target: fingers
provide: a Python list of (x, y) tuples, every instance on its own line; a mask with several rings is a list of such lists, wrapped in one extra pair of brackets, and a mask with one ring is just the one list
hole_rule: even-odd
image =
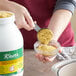
[(44, 56), (40, 54), (36, 54), (36, 57), (41, 61), (45, 60), (44, 59)]
[(52, 62), (55, 58), (56, 57), (46, 57), (40, 54), (36, 54), (36, 56), (39, 60), (40, 61), (44, 63), (48, 62)]
[(29, 31), (33, 30), (32, 26), (31, 28), (30, 26), (27, 22), (27, 20), (26, 22), (24, 17), (23, 22), (23, 28)]
[(34, 22), (27, 9), (26, 8), (24, 15), (24, 16), (26, 20), (28, 25), (32, 28), (36, 27), (35, 26)]
[(53, 62), (56, 57), (56, 56), (52, 57), (45, 57), (46, 61), (49, 62)]
[(10, 4), (11, 8), (8, 9), (12, 11), (11, 12), (15, 13), (16, 20), (16, 24), (19, 29), (24, 28), (29, 31), (33, 29), (35, 27), (34, 22), (27, 9), (23, 6), (14, 2), (10, 2)]
[(52, 60), (50, 58), (46, 57), (45, 57), (46, 61), (52, 62)]
[(33, 28), (29, 26), (29, 23), (28, 25), (24, 17), (25, 16), (20, 16), (20, 19), (16, 18), (16, 24), (19, 29), (23, 28), (27, 30), (28, 31), (32, 30)]

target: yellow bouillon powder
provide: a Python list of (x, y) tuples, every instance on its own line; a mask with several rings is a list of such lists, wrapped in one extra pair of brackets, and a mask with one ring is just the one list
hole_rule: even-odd
[(4, 18), (11, 17), (13, 14), (9, 12), (5, 11), (0, 11), (0, 18)]
[(38, 32), (37, 36), (38, 40), (43, 44), (47, 44), (52, 40), (53, 34), (51, 31), (52, 30), (46, 29), (42, 29)]
[(36, 48), (45, 56), (56, 55), (57, 52), (56, 47), (48, 45), (40, 45)]
[(53, 36), (53, 34), (51, 30), (46, 28), (47, 29), (42, 29), (38, 32), (37, 37), (41, 44), (37, 47), (37, 49), (39, 52), (41, 54), (45, 56), (52, 56), (57, 54), (57, 48), (54, 46), (48, 45), (51, 40), (52, 40)]

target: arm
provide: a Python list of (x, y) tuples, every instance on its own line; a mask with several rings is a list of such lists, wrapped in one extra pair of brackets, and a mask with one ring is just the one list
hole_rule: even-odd
[[(57, 5), (56, 3), (55, 9), (49, 24), (48, 28), (52, 30), (54, 34), (53, 40), (56, 41), (58, 40), (60, 36), (67, 26), (68, 24), (71, 19), (72, 15), (74, 11), (74, 9), (76, 5), (76, 0), (57, 0)], [(53, 61), (55, 59), (50, 60), (49, 56), (48, 58), (38, 54), (36, 55), (39, 60), (41, 61), (45, 61), (45, 62), (49, 61)], [(57, 45), (57, 43), (53, 43), (56, 45)]]
[(57, 41), (60, 36), (67, 26), (70, 20), (71, 20), (72, 14), (70, 11), (66, 10), (56, 10), (53, 14), (52, 19), (51, 17), (50, 23), (48, 27), (48, 28), (52, 30), (54, 34), (53, 40)]
[[(56, 41), (57, 41), (60, 36), (64, 30), (67, 26), (67, 25), (70, 20), (72, 16), (72, 13), (67, 10), (62, 10), (64, 9), (60, 10), (57, 10), (54, 12), (49, 24), (48, 28), (52, 30), (54, 34), (53, 40)], [(36, 55), (36, 56), (40, 61), (45, 62), (49, 62), (47, 61), (51, 62), (55, 59), (54, 58), (52, 59), (49, 57), (44, 57), (43, 55), (37, 54)], [(53, 42), (53, 43), (56, 47), (57, 45), (58, 44)]]
[(15, 2), (7, 0), (0, 0), (0, 10), (10, 11), (14, 13), (15, 13), (16, 21), (15, 22), (18, 27), (19, 28), (23, 28), (29, 31), (33, 29), (34, 28), (34, 24), (33, 20), (28, 11), (25, 7)]
[[(71, 19), (72, 15), (74, 11), (75, 6), (76, 4), (76, 1), (75, 0), (62, 0), (58, 0), (56, 6), (55, 5), (55, 10), (50, 21), (50, 23), (48, 27), (48, 28), (52, 30), (54, 34), (53, 40), (57, 41), (60, 36), (67, 26), (69, 22)], [(73, 1), (74, 1), (75, 1), (74, 3)]]

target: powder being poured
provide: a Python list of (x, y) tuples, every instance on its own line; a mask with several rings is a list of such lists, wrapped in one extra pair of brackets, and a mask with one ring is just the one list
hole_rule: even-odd
[(53, 34), (51, 30), (47, 29), (42, 29), (38, 32), (37, 36), (38, 40), (43, 44), (47, 44), (52, 40)]

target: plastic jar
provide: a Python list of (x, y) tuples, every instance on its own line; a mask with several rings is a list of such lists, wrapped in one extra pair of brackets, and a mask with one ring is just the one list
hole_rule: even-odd
[(12, 12), (4, 11), (0, 11), (0, 13), (5, 12), (11, 14), (10, 16), (2, 18), (0, 18), (0, 76), (23, 76), (23, 38), (19, 30), (15, 24), (14, 22), (15, 20), (15, 16)]

